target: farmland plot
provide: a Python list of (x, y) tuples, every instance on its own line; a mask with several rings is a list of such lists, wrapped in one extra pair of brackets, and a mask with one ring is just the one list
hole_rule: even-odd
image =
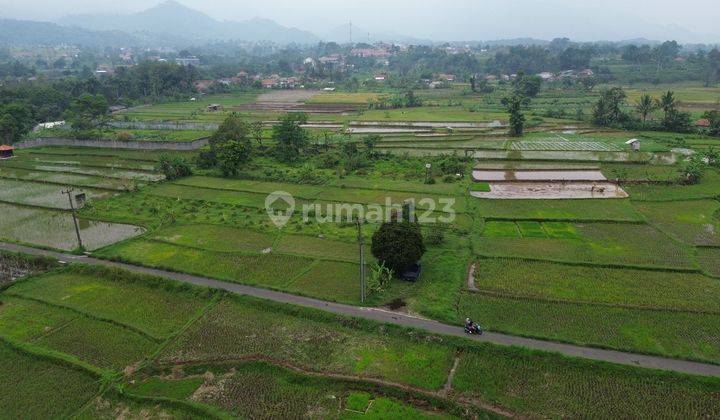
[(479, 351), (468, 352), (462, 356), (453, 385), (456, 392), (468, 397), (485, 397), (510, 409), (525, 413), (529, 416), (568, 417), (583, 417), (590, 413), (598, 418), (656, 418), (665, 416), (669, 413), (680, 418), (693, 418), (716, 417), (720, 415), (720, 404), (715, 396), (718, 389), (717, 385), (688, 382), (688, 378), (683, 376), (662, 376), (650, 372), (637, 375), (620, 366), (604, 367), (597, 365), (578, 364), (571, 360), (543, 359), (506, 349), (487, 348)]
[(676, 243), (651, 226), (631, 224), (599, 223), (590, 223), (586, 224), (574, 224), (574, 233), (575, 237), (557, 237), (549, 239), (533, 237), (513, 238), (496, 238), (474, 237), (475, 252), (482, 256), (514, 257), (574, 263), (582, 263), (619, 266), (636, 266), (677, 269), (695, 269), (696, 265), (690, 251), (686, 246)]
[(619, 152), (623, 150), (619, 147), (610, 143), (598, 141), (565, 141), (557, 139), (549, 138), (548, 139), (527, 141), (514, 141), (509, 144), (509, 150), (534, 151), (590, 151), (613, 152)]
[(204, 306), (205, 302), (197, 298), (190, 293), (166, 288), (167, 284), (161, 282), (157, 284), (147, 284), (129, 275), (122, 278), (116, 278), (102, 272), (93, 270), (86, 272), (67, 272), (44, 275), (14, 285), (7, 293), (63, 306), (104, 319), (134, 328), (156, 338), (163, 338), (177, 331)]
[[(24, 207), (0, 203), (0, 213), (4, 215), (0, 220), (0, 238), (5, 240), (36, 245), (69, 251), (75, 249), (78, 245), (71, 214), (67, 212)], [(79, 219), (80, 234), (86, 249), (92, 251), (122, 240), (134, 237), (143, 233), (143, 229), (132, 225), (102, 222), (93, 220)]]
[(3, 417), (12, 418), (53, 418), (68, 417), (78, 410), (99, 391), (99, 385), (96, 378), (85, 371), (40, 358), (21, 353), (0, 342), (0, 388), (9, 392), (0, 392), (0, 405)]
[(649, 222), (670, 235), (690, 245), (707, 246), (720, 246), (720, 202), (715, 200), (695, 200), (691, 201), (653, 202), (635, 202), (633, 206), (646, 216)]
[(509, 259), (482, 259), (478, 264), (476, 275), (476, 286), (481, 290), (503, 296), (545, 299), (551, 301), (580, 302), (626, 306), (640, 308), (694, 311), (720, 314), (720, 281), (695, 273), (681, 273), (675, 272), (577, 266), (571, 266), (546, 262), (537, 262)]
[(490, 219), (516, 219), (551, 220), (602, 221), (635, 222), (643, 220), (642, 215), (635, 211), (628, 200), (497, 200), (483, 199), (472, 202), (476, 208), (475, 214)]
[(444, 383), (453, 361), (453, 348), (428, 341), (415, 341), (348, 328), (339, 323), (292, 315), (276, 308), (249, 303), (244, 299), (235, 299), (221, 303), (212, 309), (164, 350), (160, 357), (162, 361), (172, 363), (179, 361), (235, 360), (244, 356), (261, 355), (317, 371), (341, 372), (385, 379), (431, 389), (439, 389)]
[(474, 293), (465, 293), (461, 298), (459, 312), (476, 320), (489, 330), (500, 331), (516, 335), (530, 336), (585, 345), (608, 347), (621, 350), (656, 354), (669, 357), (684, 358), (720, 363), (720, 314), (701, 314), (689, 312), (638, 309), (600, 305), (567, 303), (533, 298), (512, 298)]
[[(14, 180), (0, 178), (0, 201), (19, 204), (61, 209), (69, 209), (69, 204), (67, 195), (62, 194), (63, 186), (31, 182), (25, 182)], [(85, 189), (74, 193), (84, 192), (89, 200), (96, 199), (100, 199), (109, 197), (113, 194), (105, 191)]]
[(38, 170), (4, 166), (0, 168), (0, 177), (3, 179), (19, 181), (29, 181), (24, 184), (29, 186), (38, 183), (56, 184), (58, 190), (64, 186), (72, 186), (86, 188), (95, 188), (113, 190), (126, 190), (130, 186), (130, 182), (123, 179), (81, 174), (52, 171)]

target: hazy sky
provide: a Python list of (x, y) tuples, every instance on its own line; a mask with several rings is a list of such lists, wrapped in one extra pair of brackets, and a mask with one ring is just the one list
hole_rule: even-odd
[[(372, 32), (394, 32), (417, 37), (441, 40), (484, 40), (527, 36), (548, 39), (559, 36), (566, 36), (578, 40), (613, 40), (640, 37), (659, 39), (677, 39), (684, 42), (720, 42), (720, 0), (595, 0), (300, 0), (267, 0), (259, 1), (237, 0), (178, 0), (182, 4), (202, 11), (219, 20), (239, 20), (257, 17), (273, 19), (284, 25), (310, 30), (319, 34), (352, 20), (354, 25)], [(39, 20), (51, 20), (68, 14), (139, 11), (153, 6), (160, 0), (0, 0), (0, 16)]]

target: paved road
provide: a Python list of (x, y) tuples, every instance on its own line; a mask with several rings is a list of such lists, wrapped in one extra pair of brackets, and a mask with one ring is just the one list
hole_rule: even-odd
[[(255, 287), (236, 284), (203, 277), (102, 260), (90, 257), (65, 254), (0, 242), (0, 249), (10, 251), (55, 258), (61, 261), (120, 268), (129, 271), (167, 278), (186, 283), (219, 289), (239, 294), (328, 311), (333, 313), (408, 327), (423, 329), (433, 333), (463, 337), (468, 337), (460, 327), (443, 324), (439, 322), (375, 308), (365, 308), (329, 302)], [(487, 333), (479, 337), (473, 336), (469, 337), (477, 341), (510, 346), (518, 346), (538, 350), (559, 353), (566, 356), (575, 357), (654, 369), (665, 370), (698, 375), (720, 377), (720, 366), (709, 364), (586, 347), (494, 333)]]

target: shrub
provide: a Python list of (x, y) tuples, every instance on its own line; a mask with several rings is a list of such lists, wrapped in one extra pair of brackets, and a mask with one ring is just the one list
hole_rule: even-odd
[(405, 220), (400, 221), (394, 220), (392, 221), (383, 223), (373, 236), (371, 250), (373, 255), (384, 265), (397, 274), (404, 273), (421, 259), (425, 251), (425, 248), (422, 235), (418, 224)]

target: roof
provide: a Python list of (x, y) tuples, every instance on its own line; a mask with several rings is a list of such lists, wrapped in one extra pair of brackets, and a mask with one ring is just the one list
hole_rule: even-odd
[(10, 151), (14, 150), (14, 147), (9, 145), (0, 145), (0, 151)]
[(625, 144), (629, 145), (634, 143), (638, 143), (641, 141), (638, 139), (632, 139), (628, 140)]
[(707, 119), (700, 119), (695, 122), (696, 126), (707, 127), (711, 126), (710, 125), (710, 121)]

